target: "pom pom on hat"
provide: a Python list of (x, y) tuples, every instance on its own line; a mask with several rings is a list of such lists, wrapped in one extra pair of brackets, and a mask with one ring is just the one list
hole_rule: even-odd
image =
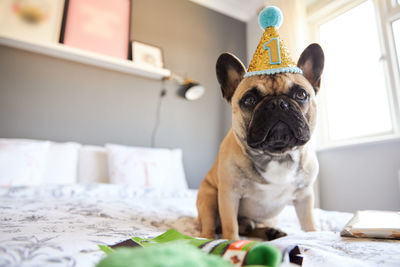
[(279, 28), (281, 25), (283, 21), (283, 17), (282, 13), (280, 9), (274, 6), (270, 6), (262, 10), (260, 14), (259, 15), (259, 24), (262, 28), (264, 31), (267, 27), (271, 27)]

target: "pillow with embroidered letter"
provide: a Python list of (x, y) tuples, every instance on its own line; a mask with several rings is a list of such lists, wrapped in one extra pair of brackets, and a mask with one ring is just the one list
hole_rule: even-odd
[(182, 151), (179, 149), (172, 149), (132, 147), (118, 145), (106, 144), (110, 178), (110, 182), (113, 183), (165, 189), (178, 190), (188, 188), (185, 177), (182, 161)]

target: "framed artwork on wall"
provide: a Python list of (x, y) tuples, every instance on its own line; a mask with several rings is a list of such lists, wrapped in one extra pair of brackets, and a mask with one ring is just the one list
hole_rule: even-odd
[(132, 60), (138, 64), (149, 65), (153, 67), (162, 68), (164, 67), (163, 56), (162, 49), (159, 47), (141, 42), (137, 41), (132, 41)]
[(0, 0), (0, 34), (11, 37), (37, 42), (45, 42), (58, 43), (60, 35), (65, 0)]
[(131, 0), (68, 0), (68, 8), (66, 14), (64, 33), (62, 41), (65, 45), (90, 51), (98, 53), (123, 59), (128, 59), (130, 27), (130, 16)]

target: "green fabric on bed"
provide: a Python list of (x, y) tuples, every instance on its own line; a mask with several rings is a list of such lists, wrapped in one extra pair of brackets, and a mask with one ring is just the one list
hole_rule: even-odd
[[(189, 264), (188, 260), (192, 258), (196, 258), (196, 265), (191, 264), (187, 266), (232, 266), (231, 262), (236, 264), (241, 262), (241, 266), (264, 266), (275, 267), (279, 266), (282, 260), (282, 254), (277, 248), (269, 244), (262, 242), (243, 240), (238, 241), (205, 239), (191, 237), (185, 235), (174, 229), (170, 229), (159, 236), (152, 238), (148, 238), (134, 237), (119, 243), (112, 246), (103, 245), (99, 245), (99, 248), (109, 255), (105, 260), (111, 257), (113, 259), (106, 265), (97, 265), (103, 267), (107, 266), (114, 267), (124, 266), (124, 263), (130, 263), (134, 259), (136, 266), (143, 266), (139, 264), (147, 264), (145, 266), (185, 266), (185, 264)], [(121, 251), (120, 249), (126, 247), (130, 247), (129, 249), (115, 254), (114, 251)], [(208, 258), (208, 255), (218, 255), (217, 260), (212, 258)], [(220, 265), (224, 262), (228, 263), (228, 265)], [(168, 262), (164, 260), (164, 257), (168, 258)], [(162, 247), (156, 251), (153, 249)], [(216, 260), (218, 265), (213, 264)], [(226, 259), (221, 259), (222, 255)], [(114, 265), (115, 261), (119, 265)], [(186, 248), (179, 251), (182, 247)], [(143, 247), (146, 252), (143, 252)], [(191, 248), (189, 250), (185, 247)], [(131, 253), (135, 254), (133, 257)]]
[(151, 246), (145, 249), (140, 247), (134, 248), (119, 248), (109, 254), (96, 265), (96, 267), (135, 267), (139, 266), (154, 267), (185, 267), (189, 266), (194, 267), (212, 267), (216, 266), (221, 267), (232, 267), (232, 264), (218, 256), (207, 254), (191, 245), (175, 243), (177, 244), (163, 244), (156, 246)]

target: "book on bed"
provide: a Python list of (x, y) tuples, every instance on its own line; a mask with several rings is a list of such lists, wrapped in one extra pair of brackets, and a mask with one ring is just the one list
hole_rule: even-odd
[(365, 210), (363, 211), (357, 211), (354, 216), (346, 225), (341, 233), (341, 236), (356, 237), (378, 238), (395, 239), (400, 239), (400, 212), (392, 211), (383, 211)]

